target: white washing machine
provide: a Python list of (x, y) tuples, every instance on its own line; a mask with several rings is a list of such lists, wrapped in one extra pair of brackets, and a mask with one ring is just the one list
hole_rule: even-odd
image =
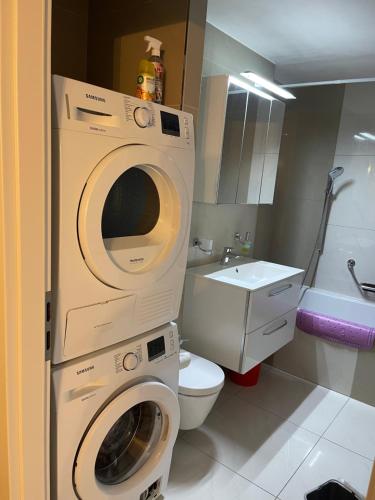
[(52, 373), (53, 395), (51, 435), (52, 439), (51, 469), (52, 500), (117, 500), (154, 500), (166, 490), (172, 452), (179, 426), (180, 414), (177, 394), (179, 365), (177, 327), (173, 324), (168, 324), (136, 338), (55, 367)]
[(187, 113), (58, 76), (53, 76), (53, 83), (53, 240), (52, 255), (53, 261), (54, 315), (53, 364), (62, 362), (130, 338), (173, 320), (178, 316), (186, 263), (191, 211), (195, 154), (192, 116)]

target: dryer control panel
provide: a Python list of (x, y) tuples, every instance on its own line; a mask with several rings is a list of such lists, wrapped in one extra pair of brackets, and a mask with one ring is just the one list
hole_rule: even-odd
[(103, 135), (108, 135), (116, 137), (132, 138), (136, 141), (151, 143), (190, 149), (194, 149), (193, 116), (188, 113), (151, 102), (141, 100), (137, 98), (85, 83), (55, 75), (53, 75), (53, 128), (74, 130)]

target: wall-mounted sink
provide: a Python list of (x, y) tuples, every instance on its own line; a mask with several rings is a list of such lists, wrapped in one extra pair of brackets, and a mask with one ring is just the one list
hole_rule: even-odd
[(251, 261), (243, 259), (235, 259), (230, 266), (223, 266), (218, 263), (195, 267), (188, 269), (185, 284), (182, 324), (182, 335), (189, 340), (189, 350), (237, 372), (244, 373), (268, 357), (293, 339), (297, 306), (304, 270), (262, 261)]
[(245, 288), (248, 290), (253, 291), (277, 282), (303, 272), (303, 270), (286, 266), (276, 264), (264, 261), (253, 261), (251, 262), (234, 264), (230, 267), (222, 267), (217, 271), (205, 274), (205, 277)]

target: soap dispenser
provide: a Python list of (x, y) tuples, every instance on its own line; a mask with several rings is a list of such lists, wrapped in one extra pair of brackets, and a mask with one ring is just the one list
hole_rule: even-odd
[(242, 255), (245, 256), (249, 256), (252, 247), (251, 234), (248, 230), (243, 238), (239, 232), (238, 232), (234, 234), (234, 239), (236, 243), (236, 251)]
[(249, 255), (250, 251), (252, 247), (251, 237), (251, 233), (249, 231), (245, 233), (245, 237), (242, 242), (241, 253), (245, 255)]

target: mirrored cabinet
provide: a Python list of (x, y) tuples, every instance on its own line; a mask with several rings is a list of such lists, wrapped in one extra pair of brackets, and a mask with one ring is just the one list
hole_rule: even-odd
[(272, 204), (274, 193), (281, 136), (285, 107), (284, 103), (270, 96), (261, 96), (249, 91), (248, 87), (229, 75), (219, 75), (204, 78), (202, 84), (200, 112), (197, 134), (197, 164), (195, 182), (194, 201), (217, 204)]

